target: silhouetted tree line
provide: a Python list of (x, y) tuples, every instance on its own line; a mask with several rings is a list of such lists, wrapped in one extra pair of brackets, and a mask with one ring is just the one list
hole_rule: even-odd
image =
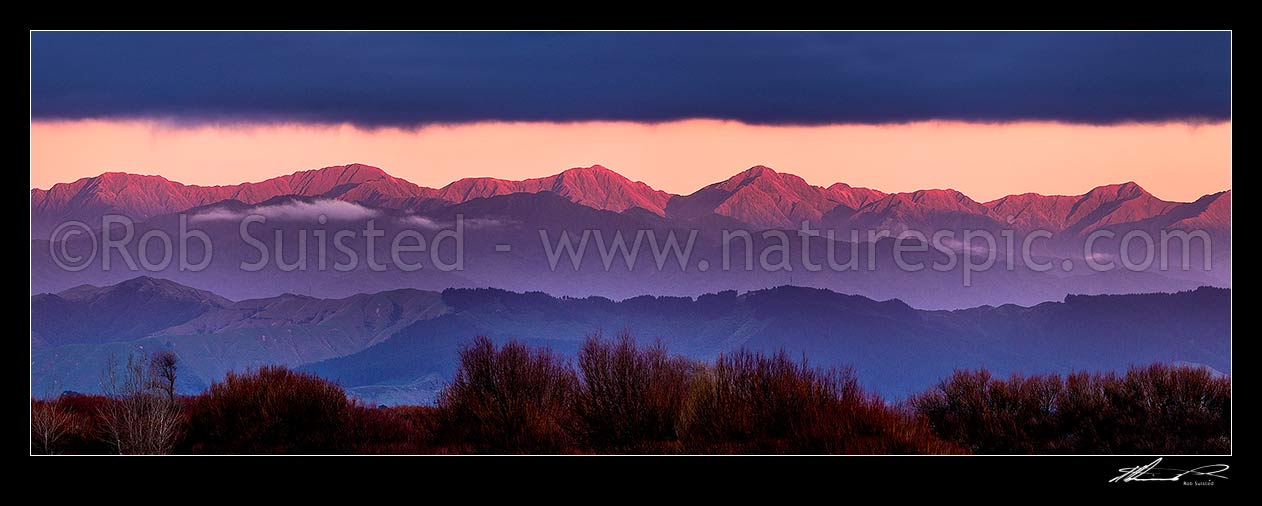
[(166, 353), (130, 359), (125, 367), (111, 366), (105, 395), (64, 394), (52, 400), (31, 400), (32, 453), (721, 453), (1009, 454), (1014, 453), (1132, 453), (1185, 454), (1230, 452), (1230, 380), (1197, 368), (1156, 365), (1134, 368), (1126, 373), (1012, 376), (998, 379), (986, 371), (958, 371), (928, 391), (895, 405), (862, 388), (849, 368), (820, 369), (780, 354), (736, 351), (707, 363), (669, 355), (660, 342), (643, 347), (625, 333), (613, 340), (589, 337), (573, 362), (545, 348), (533, 349), (512, 341), (498, 346), (481, 336), (462, 348), (457, 372), (434, 406), (372, 407), (348, 397), (341, 387), (319, 377), (274, 366), (230, 374), (195, 397), (175, 395), (176, 356)]

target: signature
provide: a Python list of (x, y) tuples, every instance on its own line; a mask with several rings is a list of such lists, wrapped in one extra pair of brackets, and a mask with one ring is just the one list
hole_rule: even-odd
[(1165, 481), (1174, 482), (1181, 481), (1185, 476), (1218, 478), (1227, 479), (1227, 477), (1220, 474), (1230, 468), (1225, 464), (1211, 464), (1187, 470), (1157, 467), (1163, 458), (1159, 458), (1151, 463), (1143, 466), (1130, 467), (1118, 469), (1122, 474), (1110, 480), (1109, 483), (1141, 481)]

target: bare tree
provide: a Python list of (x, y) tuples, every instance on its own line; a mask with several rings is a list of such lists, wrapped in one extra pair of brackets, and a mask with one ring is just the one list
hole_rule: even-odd
[(178, 357), (171, 350), (163, 350), (155, 353), (150, 357), (149, 370), (152, 386), (165, 394), (170, 402), (174, 404), (176, 400), (176, 390), (175, 386), (178, 363)]
[(126, 365), (120, 369), (117, 359), (110, 355), (102, 379), (102, 389), (111, 400), (100, 412), (108, 442), (121, 454), (163, 454), (172, 452), (180, 427), (180, 410), (177, 400), (173, 394), (174, 376), (174, 361), (168, 371), (171, 379), (169, 383), (164, 380), (163, 385), (171, 385), (171, 395), (155, 379), (165, 377), (154, 369), (154, 365), (164, 363), (154, 357), (129, 355)]
[(46, 401), (32, 400), (31, 415), (32, 447), (32, 453), (43, 454), (57, 454), (59, 440), (69, 431), (72, 420), (71, 414), (63, 407), (62, 396)]

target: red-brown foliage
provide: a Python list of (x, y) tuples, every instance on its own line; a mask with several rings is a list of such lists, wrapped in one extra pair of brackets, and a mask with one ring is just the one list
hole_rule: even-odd
[[(771, 356), (741, 350), (705, 364), (669, 356), (660, 344), (640, 348), (629, 335), (610, 342), (591, 337), (580, 351), (577, 369), (547, 349), (533, 349), (511, 342), (499, 347), (482, 337), (461, 350), (458, 372), (435, 406), (369, 407), (347, 397), (341, 387), (320, 378), (275, 366), (228, 376), (201, 395), (179, 399), (183, 439), (177, 451), (200, 453), (831, 453), (1209, 453), (1230, 452), (1230, 379), (1213, 377), (1205, 370), (1155, 365), (1117, 374), (1034, 375), (995, 379), (987, 371), (959, 372), (901, 406), (893, 406), (861, 388), (849, 369), (815, 369), (779, 353)], [(118, 399), (67, 393), (54, 401), (32, 400), (32, 453), (114, 453), (102, 416)], [(57, 431), (48, 430), (50, 419), (60, 420)]]
[(370, 407), (356, 402), (350, 414), (351, 422), (342, 429), (348, 433), (344, 436), (349, 442), (350, 452), (358, 454), (414, 454), (445, 453), (444, 449), (434, 445), (437, 429), (438, 418), (436, 408), (427, 406)]
[(546, 349), (533, 350), (513, 341), (498, 348), (487, 338), (479, 337), (460, 351), (460, 364), (452, 383), (441, 393), (438, 404), (443, 416), (443, 439), (479, 452), (504, 453), (561, 453), (573, 448), (574, 442), (569, 429), (573, 426), (574, 406), (577, 380), (573, 370), (563, 359)]
[(579, 354), (578, 363), (581, 381), (575, 407), (578, 435), (590, 448), (601, 451), (638, 452), (667, 451), (676, 447), (689, 392), (689, 378), (696, 364), (680, 357), (670, 357), (660, 342), (645, 348), (638, 348), (633, 337), (623, 332), (612, 344), (597, 337), (588, 337)]
[(1005, 380), (993, 378), (988, 371), (958, 371), (931, 391), (913, 398), (910, 405), (928, 420), (937, 434), (975, 452), (988, 454), (1043, 453), (1124, 454), (1165, 454), (1226, 453), (1230, 451), (1230, 379), (1214, 377), (1203, 369), (1157, 365), (1131, 369), (1125, 375), (1076, 373), (1063, 378), (1055, 375), (1013, 376)]
[(770, 356), (744, 351), (719, 356), (713, 366), (701, 369), (692, 379), (684, 432), (684, 442), (689, 451), (708, 453), (953, 453), (954, 448), (935, 437), (924, 423), (905, 413), (888, 406), (879, 398), (863, 390), (848, 369), (819, 370), (792, 361), (783, 352)]
[(195, 453), (227, 453), (231, 454), (276, 453), (345, 453), (355, 448), (353, 424), (356, 406), (349, 400), (341, 387), (317, 376), (292, 371), (283, 367), (269, 366), (244, 373), (231, 373), (190, 404), (185, 449)]

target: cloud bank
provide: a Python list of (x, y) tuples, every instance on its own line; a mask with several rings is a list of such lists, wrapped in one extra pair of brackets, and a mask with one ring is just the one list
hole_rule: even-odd
[(256, 122), (347, 123), (369, 127), (496, 121), (621, 121), (656, 122), (690, 118), (728, 119), (753, 124), (897, 123), (926, 120), (954, 120), (975, 122), (1046, 121), (1099, 124), (1138, 122), (1227, 120), (1231, 111), (1231, 40), (1229, 32), (793, 33), (608, 33), (409, 33), (37, 32), (31, 36), (31, 112), (35, 120), (161, 118), (182, 122)]
[(323, 216), (327, 221), (353, 221), (378, 217), (380, 212), (351, 202), (321, 199), (312, 202), (294, 201), (281, 204), (257, 206), (241, 210), (231, 210), (223, 208), (216, 208), (202, 211), (190, 217), (191, 222), (238, 221), (250, 216), (261, 216), (269, 220), (316, 222)]

